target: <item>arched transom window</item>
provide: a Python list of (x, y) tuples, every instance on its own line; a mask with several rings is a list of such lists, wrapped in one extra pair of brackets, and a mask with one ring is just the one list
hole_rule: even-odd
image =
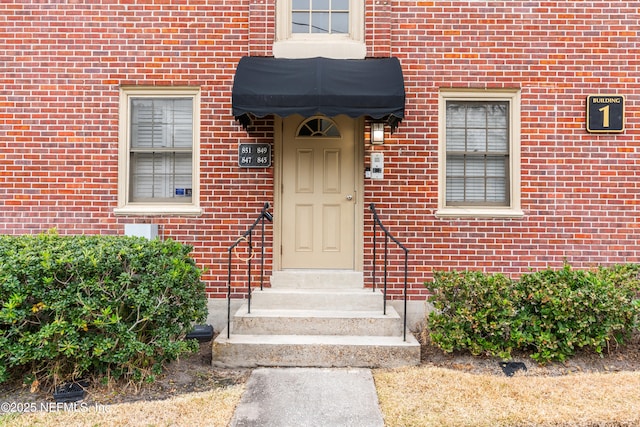
[(334, 122), (328, 118), (324, 117), (312, 117), (302, 122), (297, 131), (296, 135), (299, 137), (326, 137), (339, 138), (341, 135), (339, 130)]

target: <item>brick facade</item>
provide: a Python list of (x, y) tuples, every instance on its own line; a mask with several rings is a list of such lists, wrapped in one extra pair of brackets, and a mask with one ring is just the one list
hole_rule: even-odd
[[(410, 248), (410, 285), (413, 299), (425, 298), (424, 283), (435, 269), (480, 269), (517, 275), (528, 270), (561, 265), (564, 260), (580, 267), (626, 262), (640, 262), (639, 219), (640, 114), (637, 107), (640, 94), (640, 38), (637, 30), (640, 2), (558, 1), (453, 1), (365, 0), (365, 37), (368, 57), (397, 56), (403, 67), (407, 99), (405, 119), (383, 147), (386, 164), (384, 181), (365, 181), (364, 206), (374, 201), (387, 227)], [(226, 249), (253, 220), (265, 201), (273, 202), (273, 169), (241, 169), (236, 166), (238, 142), (273, 142), (272, 121), (265, 119), (246, 131), (231, 116), (231, 90), (236, 64), (245, 55), (269, 56), (275, 29), (275, 0), (192, 0), (51, 2), (7, 0), (0, 2), (0, 234), (36, 233), (55, 227), (61, 234), (122, 234), (126, 223), (149, 222), (159, 223), (161, 236), (193, 245), (195, 260), (208, 271), (204, 275), (211, 298), (226, 295)], [(438, 219), (435, 215), (438, 197), (438, 90), (450, 88), (519, 88), (521, 92), (521, 183), (523, 217), (518, 219)], [(124, 85), (200, 87), (201, 93), (201, 216), (115, 216), (117, 203), (119, 88)], [(626, 95), (626, 131), (618, 134), (592, 134), (585, 132), (585, 99), (588, 94), (613, 93)], [(366, 246), (370, 247), (370, 216), (365, 212)], [(365, 278), (371, 266), (371, 255), (365, 255)], [(372, 148), (365, 146), (365, 160)]]

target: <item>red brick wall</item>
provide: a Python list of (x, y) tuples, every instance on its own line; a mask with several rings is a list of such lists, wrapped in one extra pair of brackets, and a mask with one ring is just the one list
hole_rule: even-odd
[[(639, 164), (638, 111), (640, 50), (637, 27), (640, 2), (420, 1), (396, 0), (366, 0), (366, 39), (368, 56), (397, 56), (402, 63), (407, 95), (406, 118), (382, 148), (386, 161), (385, 181), (366, 181), (365, 205), (375, 201), (383, 221), (410, 249), (410, 284), (417, 299), (425, 294), (422, 283), (430, 278), (433, 269), (481, 269), (517, 275), (531, 268), (561, 265), (564, 259), (579, 267), (640, 260), (638, 206), (640, 199), (636, 170)], [(274, 29), (275, 0), (230, 0), (46, 2), (7, 0), (0, 3), (0, 234), (36, 233), (54, 227), (61, 233), (122, 234), (125, 223), (148, 221), (159, 223), (162, 236), (193, 244), (195, 260), (208, 269), (205, 276), (211, 296), (222, 296), (226, 291), (226, 249), (254, 218), (264, 202), (273, 200), (273, 170), (240, 170), (237, 166), (237, 142), (272, 141), (271, 121), (263, 120), (248, 134), (231, 117), (231, 87), (236, 64), (243, 55), (270, 55)], [(437, 219), (437, 90), (452, 87), (522, 89), (522, 218), (506, 220)], [(117, 201), (118, 100), (120, 85), (172, 85), (201, 87), (201, 201), (202, 217), (120, 217), (113, 214)], [(589, 134), (584, 130), (586, 94), (615, 93), (627, 96), (626, 132), (619, 134)], [(367, 239), (370, 243), (370, 218), (366, 213)], [(393, 270), (392, 285), (397, 286), (399, 273)], [(364, 259), (368, 276), (372, 259)], [(233, 283), (240, 284), (243, 278), (237, 274)]]
[[(398, 1), (392, 2), (392, 55), (400, 57), (403, 66), (408, 99), (406, 117), (390, 144), (385, 146), (385, 158), (391, 166), (388, 185), (367, 188), (371, 199), (388, 200), (399, 199), (400, 203), (385, 202), (389, 218), (398, 218), (392, 228), (410, 243), (416, 266), (413, 274), (416, 285), (434, 269), (479, 269), (519, 274), (530, 268), (558, 267), (565, 260), (576, 266), (587, 267), (609, 263), (636, 262), (640, 261), (638, 204), (640, 200), (640, 180), (635, 172), (639, 165), (638, 113), (640, 42), (636, 26), (640, 2), (538, 2), (516, 1), (481, 2), (467, 1)], [(525, 218), (508, 220), (439, 220), (433, 216), (437, 206), (437, 97), (439, 88), (520, 88), (522, 96), (522, 206)], [(585, 96), (599, 93), (616, 93), (626, 95), (626, 131), (621, 134), (590, 134), (585, 131)]]

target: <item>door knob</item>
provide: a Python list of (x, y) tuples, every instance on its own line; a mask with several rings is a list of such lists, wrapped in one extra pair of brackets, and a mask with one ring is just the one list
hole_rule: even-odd
[(347, 195), (346, 198), (347, 200), (351, 201), (353, 198), (353, 196), (351, 195)]

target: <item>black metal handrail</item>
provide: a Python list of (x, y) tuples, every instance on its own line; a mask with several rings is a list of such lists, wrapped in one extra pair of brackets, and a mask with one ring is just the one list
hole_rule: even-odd
[(265, 219), (272, 223), (274, 217), (268, 211), (270, 205), (267, 201), (263, 207), (259, 216), (254, 222), (228, 249), (228, 266), (227, 319), (227, 338), (230, 337), (231, 309), (231, 292), (232, 270), (232, 254), (234, 249), (242, 242), (248, 243), (248, 256), (245, 260), (247, 263), (247, 275), (248, 273), (247, 288), (248, 311), (250, 314), (251, 306), (251, 294), (252, 290), (251, 285), (252, 269), (253, 247), (253, 232), (257, 225), (261, 222), (261, 247), (260, 270), (260, 289), (263, 290), (264, 272), (265, 223)]
[(378, 226), (383, 232), (385, 236), (384, 247), (384, 265), (383, 314), (386, 315), (387, 288), (388, 264), (388, 242), (390, 238), (404, 253), (404, 309), (403, 340), (406, 341), (407, 315), (407, 293), (408, 271), (408, 256), (409, 250), (393, 236), (391, 234), (384, 226), (380, 220), (375, 208), (375, 204), (371, 203), (369, 208), (373, 215), (373, 271), (372, 275), (373, 281), (373, 290), (375, 293), (376, 287), (376, 250), (377, 246), (376, 237), (376, 226)]

